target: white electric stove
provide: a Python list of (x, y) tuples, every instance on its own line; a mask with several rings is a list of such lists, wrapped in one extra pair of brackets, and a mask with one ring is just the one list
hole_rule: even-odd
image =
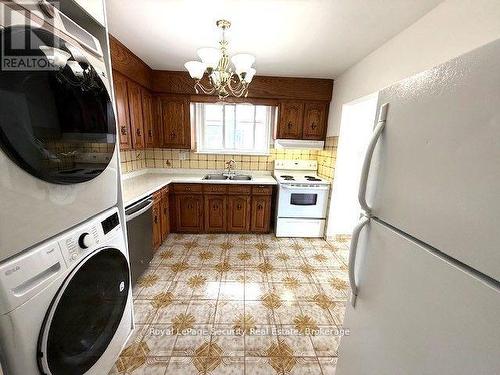
[(323, 237), (324, 235), (330, 186), (330, 182), (323, 179), (317, 176), (317, 162), (313, 160), (275, 160), (274, 176), (277, 180), (279, 185), (277, 201), (276, 237)]

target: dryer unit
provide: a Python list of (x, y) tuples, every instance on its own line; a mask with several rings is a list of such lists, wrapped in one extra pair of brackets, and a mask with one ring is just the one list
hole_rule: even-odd
[(111, 209), (87, 223), (59, 236), (52, 240), (0, 264), (0, 360), (7, 375), (43, 374), (52, 375), (83, 374), (108, 374), (133, 329), (132, 298), (128, 255), (117, 209)]
[(99, 41), (47, 2), (0, 2), (0, 48), (2, 55), (0, 68), (0, 261), (11, 257), (116, 205), (118, 184), (116, 133), (116, 126), (109, 81)]

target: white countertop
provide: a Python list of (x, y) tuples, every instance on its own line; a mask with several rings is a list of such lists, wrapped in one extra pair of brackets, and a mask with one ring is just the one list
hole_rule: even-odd
[(257, 185), (275, 185), (278, 183), (269, 172), (253, 171), (237, 171), (238, 174), (252, 175), (252, 180), (247, 181), (235, 180), (203, 180), (204, 175), (212, 173), (221, 173), (220, 171), (206, 170), (166, 169), (142, 169), (142, 170), (125, 174), (122, 175), (123, 187), (123, 195), (124, 205), (127, 206), (151, 194), (165, 186), (171, 183), (192, 183), (215, 184), (233, 184), (242, 185), (246, 184)]

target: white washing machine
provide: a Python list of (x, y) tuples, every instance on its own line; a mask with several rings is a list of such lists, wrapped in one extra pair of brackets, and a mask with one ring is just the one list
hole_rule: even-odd
[(7, 259), (116, 205), (118, 184), (118, 162), (116, 142), (116, 125), (108, 79), (102, 51), (98, 40), (48, 3), (37, 1), (0, 2), (0, 48), (2, 55), (0, 68), (0, 261)]
[(111, 209), (88, 222), (28, 251), (0, 264), (0, 360), (7, 375), (30, 375), (107, 374), (115, 362), (133, 329), (132, 298), (128, 255), (117, 209)]

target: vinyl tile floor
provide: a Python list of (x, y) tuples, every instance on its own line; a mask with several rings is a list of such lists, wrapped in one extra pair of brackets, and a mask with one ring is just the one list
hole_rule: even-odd
[(159, 375), (227, 374), (278, 375), (334, 374), (337, 358), (337, 348), (341, 337), (343, 317), (349, 294), (347, 268), (348, 242), (327, 242), (321, 239), (277, 238), (273, 235), (191, 235), (171, 234), (157, 252), (148, 269), (138, 282), (133, 291), (136, 328), (110, 374)]

